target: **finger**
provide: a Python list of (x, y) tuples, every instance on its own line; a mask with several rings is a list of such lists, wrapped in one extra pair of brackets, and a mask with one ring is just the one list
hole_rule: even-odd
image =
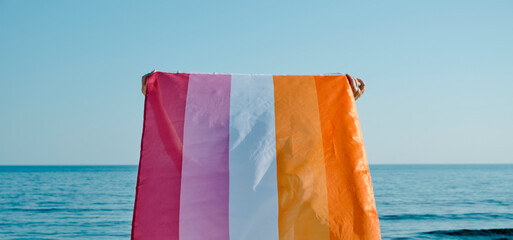
[(360, 88), (364, 88), (365, 86), (365, 82), (362, 80), (358, 78), (357, 80), (358, 80), (360, 87)]
[(355, 100), (357, 100), (362, 94), (362, 93), (359, 88), (356, 92), (355, 96)]
[(156, 71), (155, 68), (153, 71), (142, 76), (142, 82), (144, 86), (146, 83), (147, 78), (151, 75), (157, 72)]
[(360, 89), (357, 88), (356, 91), (353, 92), (353, 95), (355, 100), (359, 98), (361, 96), (361, 92)]
[(143, 75), (141, 79), (142, 81), (142, 86), (145, 87), (146, 85), (147, 76), (145, 74), (144, 77)]
[(146, 76), (143, 76), (142, 79), (142, 86), (141, 90), (144, 95), (146, 95)]
[(350, 85), (352, 89), (353, 93), (355, 93), (355, 92), (358, 88), (357, 89), (356, 81), (351, 75), (347, 74), (346, 75), (346, 76)]
[(350, 77), (353, 90), (354, 91), (358, 90), (358, 86), (357, 81), (353, 76), (348, 76)]
[(143, 79), (145, 79), (154, 73), (156, 73), (156, 72), (155, 68), (153, 71), (142, 76)]
[(144, 95), (146, 95), (146, 86), (147, 78), (154, 73), (156, 73), (156, 69), (153, 70), (153, 71), (142, 76), (142, 86), (141, 90)]
[(360, 96), (361, 95), (363, 95), (363, 92), (364, 94), (366, 83), (365, 85), (364, 81), (358, 78), (357, 81), (358, 79), (359, 84), (359, 88), (361, 92)]
[(151, 74), (153, 74), (153, 72), (151, 73), (148, 73), (144, 75), (141, 77), (144, 79), (148, 78)]
[(142, 83), (142, 87), (141, 90), (144, 95), (146, 95), (146, 79), (143, 79)]
[(355, 96), (355, 101), (360, 98), (363, 94), (364, 92), (365, 84), (361, 79), (357, 78), (358, 84), (358, 89), (357, 93), (358, 92)]
[(363, 93), (360, 88), (357, 78), (351, 77), (353, 76), (348, 75), (351, 80), (350, 83), (353, 85), (351, 85), (353, 92), (353, 96), (356, 101)]

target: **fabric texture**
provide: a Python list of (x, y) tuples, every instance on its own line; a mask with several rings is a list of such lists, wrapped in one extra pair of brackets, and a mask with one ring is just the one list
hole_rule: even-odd
[(361, 130), (352, 92), (345, 75), (267, 75), (175, 73), (155, 72), (147, 80), (143, 133), (132, 228), (132, 239), (213, 239), (217, 240), (240, 239), (260, 240), (331, 239), (380, 239), (379, 224)]

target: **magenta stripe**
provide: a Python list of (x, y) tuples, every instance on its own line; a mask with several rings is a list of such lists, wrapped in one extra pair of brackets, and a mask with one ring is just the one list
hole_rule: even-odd
[(179, 209), (182, 163), (182, 147), (184, 120), (189, 74), (174, 74), (157, 72), (149, 77), (147, 81), (147, 90), (145, 106), (144, 124), (138, 177), (134, 210), (132, 232), (132, 239), (177, 239), (179, 235)]
[(229, 211), (229, 125), (230, 99), (230, 75), (208, 74), (191, 74), (189, 79), (188, 92), (185, 114), (183, 153), (183, 160), (180, 214), (180, 239), (200, 239), (225, 240), (229, 239), (229, 223), (228, 219)]

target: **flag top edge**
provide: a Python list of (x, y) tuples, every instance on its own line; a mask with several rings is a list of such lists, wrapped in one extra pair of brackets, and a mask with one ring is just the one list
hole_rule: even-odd
[(201, 72), (186, 72), (176, 71), (170, 72), (158, 71), (155, 73), (170, 74), (183, 74), (204, 75), (228, 75), (235, 76), (233, 75), (242, 76), (286, 76), (288, 77), (301, 76), (345, 76), (345, 74), (343, 73), (334, 73), (314, 74), (264, 74), (256, 73), (258, 74), (237, 73), (225, 73), (213, 72), (209, 73)]

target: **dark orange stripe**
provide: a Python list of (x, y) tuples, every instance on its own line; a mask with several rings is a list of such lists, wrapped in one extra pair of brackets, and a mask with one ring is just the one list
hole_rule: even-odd
[(319, 113), (314, 76), (274, 76), (275, 108), (277, 163), (277, 175), (279, 210), (279, 233), (280, 239), (309, 240), (313, 239), (320, 240), (329, 239), (329, 223), (328, 216), (325, 167), (319, 118)]
[(375, 206), (371, 180), (358, 118), (352, 93), (347, 80), (346, 76), (316, 76), (315, 78), (318, 100), (326, 170), (329, 216), (330, 236), (331, 240), (340, 239), (380, 239), (380, 234), (378, 218)]

